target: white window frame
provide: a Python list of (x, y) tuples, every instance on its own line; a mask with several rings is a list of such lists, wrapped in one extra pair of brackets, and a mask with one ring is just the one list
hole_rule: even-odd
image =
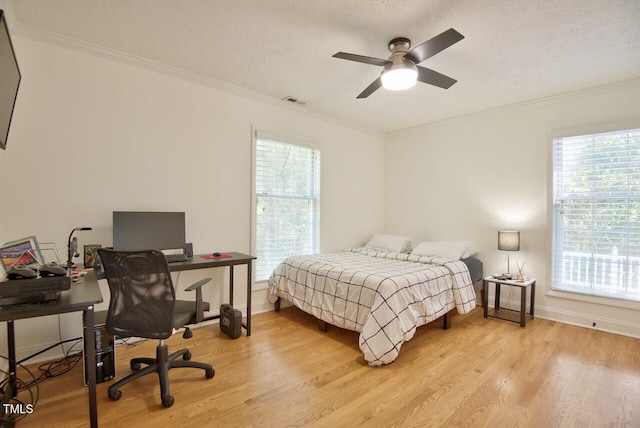
[[(266, 288), (268, 277), (259, 277), (261, 258), (261, 253), (257, 239), (257, 203), (258, 197), (256, 189), (256, 170), (257, 150), (258, 140), (262, 139), (310, 149), (316, 151), (318, 156), (317, 160), (315, 181), (316, 195), (297, 195), (292, 198), (297, 198), (308, 199), (312, 205), (309, 209), (313, 211), (313, 223), (310, 228), (311, 236), (309, 236), (308, 249), (310, 253), (318, 253), (320, 246), (319, 238), (320, 236), (320, 217), (321, 185), (320, 187), (322, 161), (321, 163), (321, 145), (298, 138), (268, 131), (253, 129), (252, 134), (252, 170), (251, 174), (252, 178), (251, 205), (251, 242), (252, 252), (257, 258), (253, 272), (255, 288)], [(273, 269), (277, 263), (273, 260), (269, 269)], [(295, 255), (295, 252), (290, 251), (288, 255)]]
[(555, 197), (556, 189), (554, 189), (556, 173), (554, 163), (554, 143), (556, 139), (613, 132), (622, 132), (640, 128), (640, 123), (635, 121), (630, 122), (552, 131), (550, 135), (549, 164), (550, 177), (549, 190), (549, 225), (550, 258), (549, 281), (551, 288), (547, 295), (595, 303), (640, 310), (640, 301), (634, 296), (623, 296), (600, 292), (596, 290), (580, 289), (564, 286), (556, 281), (554, 253), (557, 238), (555, 234), (556, 214)]

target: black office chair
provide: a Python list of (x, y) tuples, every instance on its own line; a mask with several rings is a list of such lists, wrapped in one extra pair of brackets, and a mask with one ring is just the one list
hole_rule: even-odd
[[(191, 367), (205, 370), (206, 378), (214, 378), (215, 371), (210, 364), (189, 361), (192, 355), (187, 348), (168, 355), (168, 347), (163, 341), (172, 335), (173, 330), (200, 321), (204, 318), (204, 311), (209, 310), (209, 304), (202, 301), (202, 286), (212, 279), (206, 278), (190, 286), (185, 290), (196, 291), (196, 301), (186, 301), (176, 300), (175, 292), (168, 265), (163, 253), (157, 250), (135, 251), (121, 251), (105, 249), (98, 249), (100, 259), (107, 278), (111, 296), (106, 322), (106, 330), (114, 336), (159, 339), (159, 344), (156, 349), (156, 358), (135, 358), (130, 361), (132, 373), (108, 387), (109, 398), (113, 400), (121, 399), (121, 386), (150, 373), (158, 373), (160, 384), (162, 404), (167, 407), (173, 406), (174, 398), (170, 395), (168, 375), (169, 369), (180, 367)], [(191, 330), (186, 327), (183, 337), (191, 337)], [(142, 363), (148, 366), (141, 369)]]

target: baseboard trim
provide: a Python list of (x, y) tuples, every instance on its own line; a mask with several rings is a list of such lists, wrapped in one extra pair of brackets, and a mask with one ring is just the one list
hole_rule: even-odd
[(596, 316), (575, 312), (545, 307), (536, 305), (535, 310), (535, 317), (568, 324), (591, 329), (640, 339), (640, 324), (622, 321), (615, 319)]
[[(640, 339), (640, 323), (624, 321), (617, 319), (578, 312), (559, 309), (536, 304), (535, 307), (535, 317), (600, 331), (631, 337)], [(501, 295), (501, 307), (515, 310), (519, 310), (520, 305), (519, 294), (510, 298), (508, 293), (505, 295)], [(490, 309), (493, 307), (494, 297), (491, 293), (488, 300)], [(529, 294), (527, 294), (527, 312), (529, 309)]]

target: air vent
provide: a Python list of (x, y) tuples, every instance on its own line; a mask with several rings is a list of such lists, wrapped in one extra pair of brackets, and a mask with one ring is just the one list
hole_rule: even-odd
[(302, 105), (306, 105), (306, 102), (300, 100), (296, 98), (291, 96), (288, 96), (282, 99), (285, 101), (287, 101), (291, 103)]

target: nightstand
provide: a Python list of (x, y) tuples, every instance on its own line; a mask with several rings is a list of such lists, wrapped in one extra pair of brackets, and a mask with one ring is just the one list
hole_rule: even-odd
[[(490, 276), (483, 279), (483, 296), (484, 318), (493, 317), (515, 322), (519, 322), (523, 329), (526, 325), (526, 299), (527, 289), (530, 289), (530, 304), (529, 313), (530, 319), (534, 319), (534, 308), (535, 290), (536, 278), (528, 278), (524, 280), (502, 280)], [(504, 308), (500, 308), (500, 290), (502, 285), (520, 288), (521, 293), (520, 302), (520, 311)], [(488, 302), (489, 288), (490, 284), (495, 284), (495, 301), (493, 310), (488, 308)]]

